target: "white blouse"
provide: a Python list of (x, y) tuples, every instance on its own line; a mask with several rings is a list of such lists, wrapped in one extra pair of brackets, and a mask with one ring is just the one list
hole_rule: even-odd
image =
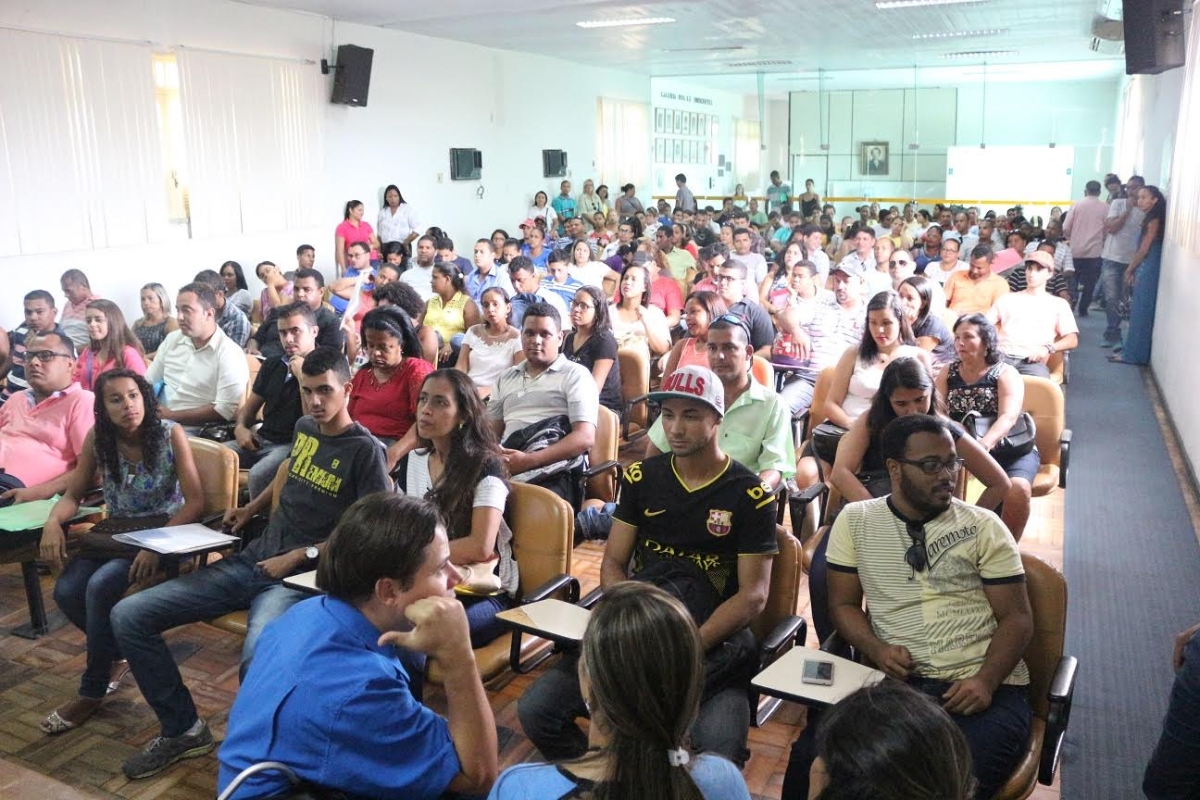
[(501, 373), (513, 365), (513, 358), (521, 349), (521, 340), (519, 335), (515, 335), (508, 339), (489, 343), (485, 338), (486, 326), (478, 323), (467, 330), (462, 343), (470, 347), (468, 375), (477, 387), (490, 388), (495, 386)]
[(419, 222), (411, 204), (406, 202), (400, 204), (394, 213), (386, 205), (380, 210), (377, 221), (376, 231), (380, 241), (384, 243), (394, 241), (403, 242), (413, 231), (419, 231)]

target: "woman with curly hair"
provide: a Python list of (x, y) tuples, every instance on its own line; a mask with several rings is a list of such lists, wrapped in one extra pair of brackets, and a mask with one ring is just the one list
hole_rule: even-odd
[[(483, 646), (505, 630), (495, 614), (509, 606), (518, 586), (518, 572), (512, 549), (512, 533), (502, 518), (509, 490), (498, 443), (473, 382), (465, 373), (454, 369), (440, 369), (426, 376), (419, 391), (415, 426), (418, 444), (396, 476), (403, 493), (413, 497), (423, 497), (435, 502), (445, 519), (450, 546), (450, 562), (462, 568), (473, 567), (457, 591), (466, 608), (473, 647)], [(482, 564), (490, 564), (493, 577), (480, 574)]]
[[(88, 533), (91, 540), (101, 537), (106, 526), (124, 531), (190, 523), (201, 517), (204, 494), (184, 429), (176, 423), (160, 419), (153, 390), (143, 377), (130, 370), (113, 370), (100, 375), (95, 390), (95, 427), (89, 432), (63, 497), (56, 503), (44, 527), (40, 543), (40, 558), (57, 568), (67, 559), (64, 528), (100, 473), (108, 518)], [(98, 709), (106, 694), (112, 668), (120, 657), (109, 619), (112, 607), (122, 598), (130, 585), (154, 576), (158, 566), (157, 554), (130, 548), (124, 553), (120, 545), (101, 547), (86, 543), (72, 558), (54, 586), (55, 601), (69, 620), (87, 634), (87, 660), (78, 696), (51, 713), (40, 725), (47, 734), (59, 734), (79, 726)]]

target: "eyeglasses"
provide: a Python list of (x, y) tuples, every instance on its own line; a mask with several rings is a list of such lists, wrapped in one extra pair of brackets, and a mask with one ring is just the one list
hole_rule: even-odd
[(912, 264), (913, 262), (903, 259), (893, 259), (888, 262), (890, 267), (894, 267), (905, 266)]
[(38, 351), (26, 351), (25, 356), (27, 362), (34, 361), (42, 363), (48, 363), (56, 357), (61, 357), (69, 359), (74, 357), (70, 353), (66, 353), (49, 350), (42, 350)]
[(965, 459), (958, 457), (944, 461), (934, 458), (917, 460), (898, 458), (894, 460), (901, 463), (919, 467), (924, 474), (930, 476), (935, 476), (945, 472), (954, 475), (965, 463)]
[(905, 520), (906, 532), (912, 540), (912, 544), (906, 551), (904, 557), (906, 563), (915, 573), (924, 571), (928, 565), (928, 555), (925, 542), (926, 532), (922, 524)]
[(729, 274), (721, 274), (713, 273), (712, 278), (713, 282), (718, 284), (723, 283), (731, 283), (740, 279), (737, 276)]

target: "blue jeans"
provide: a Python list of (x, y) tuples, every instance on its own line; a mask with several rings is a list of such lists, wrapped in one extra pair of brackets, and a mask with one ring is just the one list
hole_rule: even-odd
[[(518, 701), (518, 715), (525, 734), (548, 761), (561, 761), (581, 757), (587, 750), (587, 737), (574, 720), (590, 716), (581, 693), (578, 677), (578, 652), (566, 654), (527, 688)], [(735, 686), (720, 691), (701, 704), (698, 716), (691, 729), (692, 748), (699, 751), (716, 753), (739, 765), (746, 760), (745, 745), (750, 723), (748, 688)]]
[(497, 613), (510, 607), (511, 602), (507, 595), (480, 598), (468, 604), (464, 603), (466, 615), (468, 620), (472, 648), (478, 648), (489, 643), (509, 629), (503, 622), (496, 617)]
[(256, 451), (247, 450), (239, 446), (235, 440), (224, 442), (224, 446), (238, 454), (240, 468), (249, 470), (248, 490), (250, 499), (255, 498), (272, 484), (279, 466), (290, 456), (292, 443), (275, 443), (260, 439), (260, 448)]
[(1104, 258), (1100, 278), (1102, 293), (1105, 300), (1107, 325), (1103, 335), (1104, 340), (1110, 342), (1119, 342), (1121, 338), (1121, 319), (1116, 311), (1124, 293), (1124, 274), (1128, 264), (1121, 263)]
[(112, 609), (122, 598), (129, 585), (128, 575), (133, 559), (122, 558), (102, 559), (72, 558), (54, 586), (54, 600), (68, 620), (86, 634), (86, 665), (81, 681), (79, 693), (82, 698), (104, 699), (110, 678), (111, 665), (121, 657), (110, 619)]
[[(965, 735), (972, 755), (973, 771), (978, 782), (975, 800), (991, 800), (1011, 776), (1027, 746), (1031, 722), (1031, 712), (1028, 702), (1028, 687), (1002, 685), (993, 694), (991, 706), (984, 712), (968, 716), (953, 713), (949, 716)], [(809, 707), (806, 727), (793, 745), (783, 783), (782, 800), (803, 800), (808, 797), (810, 767), (816, 756), (816, 732), (820, 723), (821, 709)], [(941, 696), (951, 686), (949, 682), (915, 678), (908, 681), (909, 685), (941, 704)]]
[(1200, 632), (1193, 635), (1184, 648), (1184, 664), (1174, 681), (1161, 735), (1144, 775), (1143, 790), (1149, 800), (1183, 800), (1200, 796)]
[(241, 656), (241, 675), (249, 666), (256, 642), (266, 625), (307, 596), (265, 575), (257, 568), (255, 558), (243, 553), (125, 598), (112, 611), (112, 626), (121, 652), (128, 661), (142, 694), (158, 716), (164, 736), (175, 737), (187, 731), (198, 719), (196, 708), (162, 636), (163, 632), (185, 624), (212, 619), (239, 610), (249, 610), (248, 629)]
[(1090, 258), (1075, 257), (1073, 261), (1075, 268), (1075, 276), (1079, 290), (1077, 312), (1078, 316), (1086, 316), (1093, 299), (1093, 292), (1101, 274), (1101, 261), (1100, 257)]

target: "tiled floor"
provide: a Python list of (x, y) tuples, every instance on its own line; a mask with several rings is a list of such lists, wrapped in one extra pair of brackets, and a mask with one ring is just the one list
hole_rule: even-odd
[[(16, 764), (97, 793), (100, 797), (117, 797), (135, 800), (212, 800), (216, 776), (215, 756), (186, 761), (149, 780), (130, 782), (121, 775), (120, 762), (157, 733), (157, 724), (130, 677), (86, 726), (58, 737), (46, 737), (36, 726), (45, 715), (75, 692), (84, 657), (83, 636), (52, 610), (52, 618), (60, 623), (50, 635), (34, 642), (0, 633), (0, 756)], [(224, 735), (227, 713), (237, 689), (237, 663), (241, 640), (204, 625), (191, 625), (168, 634), (168, 641), (181, 659), (182, 671), (200, 709), (219, 739)], [(751, 793), (757, 798), (779, 798), (789, 747), (804, 720), (803, 708), (786, 703), (762, 729), (751, 729), (750, 740), (751, 758), (744, 772)], [(515, 702), (535, 676), (505, 676), (488, 687), (497, 723), (514, 732), (502, 745), (502, 767), (538, 757), (520, 731)], [(1020, 546), (1062, 567), (1062, 492), (1034, 501), (1033, 517)], [(18, 568), (11, 565), (0, 567), (0, 631), (6, 632), (28, 619)], [(587, 543), (576, 550), (575, 570), (586, 591), (597, 584), (602, 547)], [(1045, 800), (1059, 797), (1057, 786), (1039, 787), (1033, 796)], [(48, 608), (53, 608), (50, 579), (42, 580)], [(429, 703), (436, 708), (442, 707), (437, 691), (430, 690)], [(799, 612), (807, 616), (807, 590), (800, 592), (805, 601)], [(22, 797), (17, 786), (11, 797)]]

